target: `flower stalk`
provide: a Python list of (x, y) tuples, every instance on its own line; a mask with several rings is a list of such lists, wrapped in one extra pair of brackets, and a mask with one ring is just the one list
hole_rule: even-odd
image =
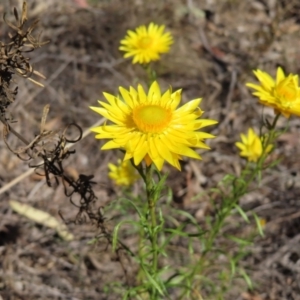
[(157, 239), (157, 229), (156, 210), (157, 196), (156, 186), (154, 180), (153, 181), (154, 166), (152, 163), (150, 166), (146, 167), (146, 177), (145, 175), (146, 183), (145, 181), (146, 187), (147, 199), (151, 225), (151, 229), (149, 233), (151, 241), (153, 254), (152, 261), (152, 271), (155, 275), (157, 269), (158, 257), (158, 253), (157, 248), (158, 250)]
[[(190, 272), (186, 277), (187, 282), (192, 282), (195, 277), (199, 274), (202, 274), (206, 268), (207, 258), (208, 255), (216, 251), (214, 247), (215, 242), (224, 226), (224, 224), (228, 217), (232, 213), (234, 209), (240, 210), (238, 203), (241, 197), (247, 193), (250, 185), (256, 180), (260, 183), (261, 173), (265, 168), (265, 162), (273, 146), (281, 131), (276, 130), (276, 125), (281, 114), (277, 114), (272, 123), (266, 123), (262, 126), (268, 130), (267, 134), (263, 135), (262, 142), (262, 149), (260, 150), (259, 157), (254, 162), (248, 159), (247, 163), (244, 168), (240, 176), (229, 176), (229, 180), (223, 182), (231, 191), (227, 194), (220, 193), (222, 196), (221, 205), (216, 211), (215, 219), (212, 223), (209, 230), (207, 232), (207, 236), (202, 240), (203, 244), (203, 251), (200, 258)], [(193, 284), (196, 284), (195, 280)]]
[(151, 64), (148, 64), (143, 66), (147, 74), (148, 80), (148, 86), (150, 87), (155, 80), (156, 82), (157, 76), (157, 75), (155, 71), (151, 66)]

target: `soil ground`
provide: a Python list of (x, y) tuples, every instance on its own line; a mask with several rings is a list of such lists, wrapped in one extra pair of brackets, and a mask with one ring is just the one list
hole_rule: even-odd
[[(199, 219), (206, 213), (204, 200), (196, 196), (207, 189), (214, 186), (228, 173), (238, 174), (243, 163), (234, 144), (239, 138), (239, 133), (247, 131), (249, 126), (259, 129), (262, 109), (244, 83), (256, 81), (251, 70), (258, 68), (275, 75), (277, 66), (282, 66), (287, 73), (300, 73), (300, 5), (298, 0), (210, 0), (186, 1), (174, 0), (158, 1), (129, 0), (91, 1), (47, 1), (29, 0), (29, 18), (39, 18), (44, 39), (51, 42), (32, 54), (32, 62), (37, 70), (46, 76), (45, 88), (41, 88), (22, 78), (18, 79), (19, 91), (17, 100), (10, 108), (15, 120), (14, 129), (29, 139), (38, 131), (43, 107), (48, 103), (51, 107), (47, 125), (50, 130), (74, 121), (86, 130), (100, 118), (88, 108), (99, 99), (103, 99), (102, 92), (117, 93), (119, 86), (127, 87), (138, 82), (145, 84), (146, 78), (140, 67), (123, 59), (118, 47), (127, 30), (152, 21), (158, 24), (164, 24), (174, 37), (175, 42), (170, 53), (163, 56), (162, 60), (155, 64), (161, 86), (166, 89), (171, 85), (174, 90), (183, 88), (183, 101), (203, 97), (202, 108), (205, 112), (205, 117), (219, 120), (219, 124), (210, 131), (218, 137), (208, 143), (213, 151), (204, 152), (202, 162), (185, 160), (182, 172), (166, 167), (170, 174), (168, 183), (174, 191), (174, 204), (191, 213)], [(73, 220), (78, 211), (64, 194), (62, 184), (55, 188), (49, 188), (43, 179), (31, 174), (0, 195), (0, 299), (120, 299), (117, 293), (106, 293), (105, 287), (112, 281), (124, 282), (124, 267), (106, 244), (89, 244), (97, 233), (94, 225), (84, 221), (80, 225), (69, 222), (68, 227), (76, 238), (70, 242), (63, 241), (53, 230), (37, 224), (13, 212), (9, 205), (9, 199), (23, 202), (59, 218), (60, 211), (65, 220)], [(247, 269), (255, 284), (252, 292), (242, 281), (232, 287), (225, 299), (254, 300), (300, 300), (300, 118), (291, 117), (288, 131), (280, 137), (274, 156), (282, 160), (279, 165), (265, 173), (260, 187), (241, 199), (240, 204), (246, 212), (255, 211), (259, 217), (266, 221), (264, 237), (257, 237), (242, 263)], [(94, 174), (95, 192), (98, 198), (97, 207), (104, 207), (119, 195), (119, 191), (107, 178), (107, 163), (117, 159), (119, 152), (99, 151), (101, 143), (91, 134), (75, 145), (76, 153), (68, 162), (68, 171), (75, 176), (79, 174)], [(4, 187), (20, 175), (27, 172), (29, 166), (11, 153), (0, 138), (0, 187)], [(8, 12), (10, 18), (13, 5), (21, 8), (21, 1), (0, 1), (0, 13)], [(0, 32), (1, 39), (7, 36), (7, 27), (1, 21)], [(125, 241), (129, 246), (135, 242), (134, 237), (127, 236)], [(242, 235), (250, 226), (241, 226), (237, 235)], [(129, 280), (135, 270), (125, 266)], [(263, 113), (272, 118), (272, 110), (264, 108)], [(283, 129), (287, 122), (283, 117), (278, 124)], [(238, 216), (231, 218), (232, 225), (240, 221)], [(8, 140), (13, 147), (17, 143), (13, 137)], [(141, 187), (137, 184), (135, 188), (137, 193)]]

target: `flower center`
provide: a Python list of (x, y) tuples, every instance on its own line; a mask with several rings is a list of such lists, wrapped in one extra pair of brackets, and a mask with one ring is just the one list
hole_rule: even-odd
[(149, 105), (145, 106), (140, 106), (133, 110), (133, 119), (136, 125), (140, 131), (147, 133), (158, 133), (162, 131), (169, 123), (171, 120), (172, 114), (170, 110), (157, 105)]
[(138, 47), (142, 49), (145, 49), (150, 48), (151, 45), (153, 40), (151, 40), (153, 39), (147, 36), (145, 36), (141, 38), (140, 39), (138, 43)]

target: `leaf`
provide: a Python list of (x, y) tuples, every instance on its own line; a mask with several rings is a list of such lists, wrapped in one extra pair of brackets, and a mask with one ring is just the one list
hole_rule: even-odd
[(48, 213), (32, 207), (24, 203), (22, 203), (12, 200), (9, 201), (10, 206), (14, 211), (23, 216), (39, 224), (41, 224), (47, 227), (55, 229), (61, 238), (67, 241), (70, 241), (74, 239), (74, 237), (68, 230), (66, 225), (55, 218)]
[(49, 112), (50, 106), (48, 103), (47, 106), (46, 104), (43, 110), (43, 113), (41, 123), (40, 133), (43, 134), (45, 129), (46, 120)]
[(239, 268), (239, 272), (244, 279), (247, 284), (249, 289), (252, 290), (253, 290), (253, 284), (251, 279), (245, 271), (246, 270), (240, 269)]
[(145, 273), (149, 281), (149, 283), (160, 293), (163, 297), (164, 293), (162, 289), (157, 281), (148, 271), (142, 264), (141, 267)]
[(263, 228), (261, 222), (261, 218), (260, 220), (256, 213), (252, 212), (254, 213), (252, 213), (256, 223), (259, 234), (263, 237), (264, 237), (264, 235)]
[(239, 238), (232, 235), (226, 235), (226, 239), (227, 238), (237, 243), (238, 244), (246, 246), (249, 245), (253, 244), (252, 242), (245, 239)]
[(243, 210), (240, 206), (236, 204), (235, 206), (234, 204), (234, 206), (245, 221), (245, 222), (249, 223), (249, 219), (245, 212)]
[(124, 224), (129, 224), (138, 225), (139, 227), (139, 223), (134, 221), (122, 220), (124, 221), (119, 222), (114, 228), (113, 233), (112, 248), (114, 252), (117, 248), (118, 242), (118, 234), (120, 227)]
[(23, 3), (22, 11), (21, 24), (23, 25), (26, 20), (27, 22), (27, 4), (25, 0)]
[(14, 15), (17, 21), (19, 21), (19, 18), (18, 13), (16, 8), (14, 6), (14, 10), (13, 8)]
[(6, 14), (4, 14), (3, 17), (4, 20), (7, 25), (17, 32), (19, 32), (19, 28), (12, 23), (6, 19)]
[(236, 269), (236, 263), (234, 259), (230, 258), (230, 262), (231, 276), (233, 277), (235, 275)]

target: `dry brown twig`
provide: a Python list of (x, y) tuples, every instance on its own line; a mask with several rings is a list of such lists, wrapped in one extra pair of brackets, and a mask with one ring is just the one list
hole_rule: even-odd
[[(36, 38), (33, 33), (37, 26), (39, 20), (34, 21), (28, 25), (27, 12), (27, 5), (24, 1), (21, 16), (19, 16), (18, 12), (14, 7), (15, 24), (7, 20), (4, 14), (4, 21), (12, 31), (9, 35), (9, 43), (0, 42), (0, 120), (3, 124), (3, 139), (8, 149), (14, 154), (23, 160), (29, 161), (29, 166), (32, 171), (26, 173), (26, 177), (33, 172), (42, 172), (46, 179), (48, 186), (52, 186), (54, 180), (56, 184), (62, 183), (64, 186), (65, 195), (70, 199), (71, 203), (78, 207), (79, 211), (77, 219), (80, 219), (83, 213), (87, 214), (91, 220), (98, 222), (102, 222), (103, 218), (99, 213), (93, 213), (93, 205), (96, 199), (97, 199), (92, 189), (93, 181), (92, 182), (93, 175), (86, 175), (80, 174), (78, 179), (73, 179), (65, 172), (63, 164), (66, 159), (76, 152), (66, 145), (74, 144), (82, 139), (82, 130), (80, 126), (74, 123), (68, 125), (63, 129), (53, 131), (45, 129), (45, 125), (50, 106), (46, 105), (42, 115), (39, 133), (30, 142), (11, 127), (10, 118), (6, 115), (8, 107), (15, 101), (18, 90), (17, 88), (12, 89), (11, 85), (14, 75), (18, 75), (30, 80), (40, 86), (44, 85), (30, 77), (35, 75), (41, 78), (46, 78), (33, 68), (27, 55), (27, 52), (31, 52), (47, 43), (40, 40), (41, 33)], [(12, 134), (18, 139), (26, 145), (13, 150), (8, 142), (7, 138), (9, 134)], [(69, 130), (78, 131), (75, 138), (69, 138)], [(74, 203), (73, 198), (75, 194), (79, 195), (80, 203)], [(1, 192), (12, 186), (12, 184), (8, 184)], [(24, 173), (19, 178), (25, 178)]]
[[(11, 188), (16, 185), (23, 180), (28, 177), (33, 173), (34, 173), (34, 169), (32, 168), (21, 174), (17, 177), (12, 180), (0, 188), (0, 195), (2, 194)], [(100, 118), (95, 124), (94, 123), (92, 127), (95, 127), (100, 125), (104, 123), (105, 119), (104, 118)], [(89, 128), (85, 130), (82, 135), (82, 139), (83, 139), (88, 136), (91, 132)], [(71, 148), (75, 145), (70, 143), (68, 143), (66, 146), (67, 149)]]

